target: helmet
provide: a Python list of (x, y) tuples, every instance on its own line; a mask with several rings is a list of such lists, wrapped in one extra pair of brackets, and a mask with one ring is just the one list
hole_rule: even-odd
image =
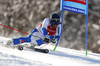
[(55, 13), (53, 13), (50, 17), (51, 21), (53, 19), (59, 19), (60, 21), (60, 18), (59, 14)]
[(60, 17), (59, 14), (55, 13), (53, 13), (50, 17), (51, 26), (52, 25), (57, 24), (58, 25), (60, 21)]

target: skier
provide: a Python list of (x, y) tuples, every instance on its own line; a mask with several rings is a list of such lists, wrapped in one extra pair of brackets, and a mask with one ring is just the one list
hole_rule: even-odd
[(14, 45), (21, 44), (27, 42), (25, 43), (30, 43), (30, 46), (33, 47), (37, 45), (39, 46), (43, 44), (46, 44), (50, 42), (55, 43), (59, 40), (60, 36), (61, 27), (60, 18), (59, 14), (55, 13), (54, 13), (49, 17), (51, 18), (45, 18), (44, 20), (38, 27), (33, 30), (31, 34), (26, 37), (15, 38), (11, 40), (9, 40), (7, 41), (7, 45)]

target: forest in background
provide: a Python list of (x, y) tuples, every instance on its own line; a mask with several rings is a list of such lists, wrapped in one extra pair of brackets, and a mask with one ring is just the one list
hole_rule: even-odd
[[(31, 33), (32, 30), (42, 22), (45, 18), (49, 18), (51, 14), (55, 12), (59, 14), (61, 14), (60, 9), (60, 0), (0, 0), (0, 24), (2, 24), (19, 30), (24, 32)], [(63, 31), (62, 36), (60, 41), (59, 46), (73, 49), (80, 50), (85, 50), (85, 43), (86, 27), (86, 16), (84, 15), (71, 12), (67, 11), (64, 11), (64, 18)], [(88, 30), (88, 50), (89, 50), (95, 53), (100, 53), (100, 0), (89, 0), (89, 11)], [(0, 26), (0, 36), (10, 37), (12, 38), (16, 38), (24, 36), (24, 37), (28, 35), (14, 31), (10, 29)]]

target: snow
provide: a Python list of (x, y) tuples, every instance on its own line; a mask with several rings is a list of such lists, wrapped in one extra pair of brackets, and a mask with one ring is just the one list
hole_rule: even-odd
[(100, 25), (94, 24), (91, 26), (95, 29), (99, 30), (100, 27), (98, 26)]
[(99, 41), (98, 39), (97, 44), (100, 45), (100, 40)]
[[(75, 65), (80, 66), (100, 66), (100, 54), (99, 54), (88, 52), (88, 56), (85, 56), (85, 51), (80, 51), (72, 49), (63, 48), (61, 47), (57, 47), (56, 51), (54, 52), (52, 51), (54, 47), (55, 46), (51, 46), (50, 44), (44, 47), (47, 48), (51, 51), (47, 54), (38, 52), (27, 49), (25, 49), (22, 51), (16, 50), (18, 49), (13, 49), (5, 47), (4, 47), (0, 45), (0, 66), (77, 66)], [(0, 39), (0, 42), (9, 40), (11, 38), (0, 37), (1, 41)]]

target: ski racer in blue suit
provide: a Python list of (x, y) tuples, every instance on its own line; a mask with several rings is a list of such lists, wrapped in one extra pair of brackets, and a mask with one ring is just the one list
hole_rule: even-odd
[(49, 17), (51, 18), (45, 18), (43, 22), (36, 28), (33, 30), (31, 34), (26, 37), (15, 38), (12, 40), (7, 41), (7, 45), (15, 45), (25, 43), (30, 43), (32, 47), (33, 46), (36, 45), (41, 46), (39, 45), (50, 43), (48, 42), (53, 42), (54, 43), (59, 40), (60, 36), (61, 27), (60, 18), (59, 14), (55, 13), (54, 13)]

